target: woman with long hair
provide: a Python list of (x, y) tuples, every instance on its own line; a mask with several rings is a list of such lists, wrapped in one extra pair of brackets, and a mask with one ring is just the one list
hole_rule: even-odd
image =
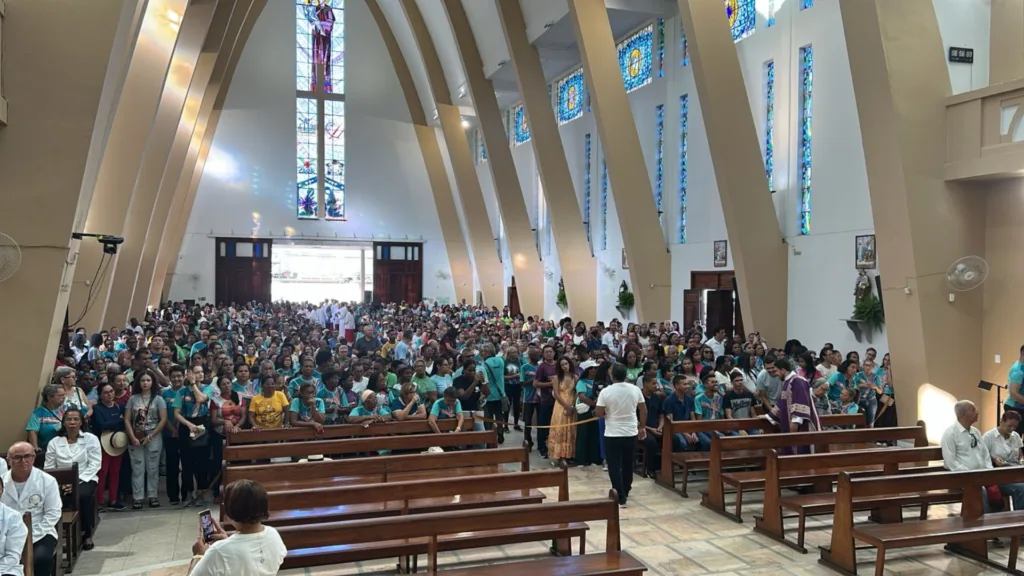
[[(235, 383), (229, 377), (225, 376), (217, 379), (219, 394), (213, 395), (210, 404), (210, 420), (213, 426), (212, 436), (209, 441), (211, 445), (212, 454), (210, 475), (214, 478), (212, 488), (215, 499), (219, 498), (221, 483), (221, 469), (225, 439), (231, 434), (239, 432), (245, 425), (247, 417), (246, 398), (235, 389)], [(236, 374), (242, 369), (248, 370), (247, 365), (242, 365), (236, 370)]]
[(895, 396), (893, 375), (891, 367), (890, 355), (887, 352), (883, 357), (880, 365), (875, 371), (878, 376), (878, 382), (881, 386), (882, 392), (879, 397), (878, 408), (878, 412), (875, 422), (875, 427), (894, 427), (898, 426), (897, 406)]
[(626, 382), (635, 382), (643, 371), (643, 366), (640, 361), (640, 355), (636, 350), (630, 349), (626, 351), (624, 358), (624, 362), (627, 372)]
[(82, 535), (82, 549), (87, 550), (93, 549), (92, 533), (94, 532), (97, 482), (101, 467), (102, 449), (96, 436), (82, 430), (83, 412), (78, 408), (69, 408), (64, 412), (61, 427), (56, 436), (47, 446), (44, 465), (45, 469), (70, 468), (74, 464), (78, 464), (79, 501)]
[(148, 495), (150, 508), (155, 508), (161, 506), (157, 497), (159, 478), (159, 462), (162, 449), (162, 439), (161, 432), (167, 421), (167, 412), (166, 403), (155, 387), (156, 377), (149, 369), (135, 372), (135, 378), (132, 384), (132, 395), (125, 409), (126, 430), (130, 443), (129, 451), (132, 471), (133, 509), (137, 510), (143, 508), (143, 498)]
[(554, 395), (556, 403), (551, 417), (551, 428), (547, 441), (547, 449), (548, 455), (553, 461), (557, 459), (563, 466), (568, 466), (570, 460), (574, 459), (575, 451), (576, 429), (574, 425), (577, 418), (577, 413), (575, 409), (576, 387), (575, 370), (571, 359), (563, 357), (556, 364)]

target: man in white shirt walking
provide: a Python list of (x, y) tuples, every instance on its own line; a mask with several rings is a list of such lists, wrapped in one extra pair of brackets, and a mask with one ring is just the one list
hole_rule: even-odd
[[(0, 574), (7, 576), (24, 576), (24, 571), (21, 562), (28, 531), (21, 515), (15, 510), (5, 504), (0, 503)], [(4, 481), (0, 480), (0, 498), (2, 498)]]
[[(972, 425), (978, 421), (978, 412), (973, 402), (963, 399), (953, 406), (957, 421), (944, 432), (940, 444), (942, 450), (944, 465), (948, 470), (956, 471), (981, 470), (994, 467), (993, 459), (980, 431)], [(1000, 492), (1005, 496), (1009, 496), (1012, 500), (1015, 510), (1024, 510), (1024, 483), (999, 485)], [(982, 499), (985, 511), (990, 511), (987, 495), (983, 494)]]
[(52, 571), (57, 540), (57, 526), (62, 516), (61, 509), (62, 505), (58, 483), (51, 475), (40, 469), (34, 468), (35, 451), (31, 444), (23, 441), (15, 444), (9, 449), (7, 459), (10, 470), (1, 478), (5, 488), (0, 498), (0, 504), (5, 504), (20, 514), (27, 512), (31, 513), (33, 550), (33, 574), (49, 575)]
[(713, 351), (716, 359), (726, 354), (725, 348), (726, 332), (725, 328), (721, 327), (716, 327), (713, 334), (713, 337), (705, 342)]
[(629, 493), (631, 489), (637, 442), (645, 439), (647, 430), (639, 423), (647, 421), (647, 411), (643, 396), (639, 388), (630, 383), (626, 383), (627, 371), (623, 364), (615, 363), (610, 370), (612, 384), (600, 392), (597, 401), (596, 417), (605, 419), (605, 444), (606, 462), (611, 483), (618, 496), (620, 507), (626, 507)]

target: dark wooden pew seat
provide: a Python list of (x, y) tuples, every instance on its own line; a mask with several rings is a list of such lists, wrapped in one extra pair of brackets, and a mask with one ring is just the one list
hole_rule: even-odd
[(486, 431), (463, 432), (456, 434), (412, 434), (396, 436), (377, 436), (262, 444), (233, 445), (224, 449), (224, 460), (227, 464), (277, 458), (304, 458), (310, 455), (335, 455), (369, 453), (374, 454), (383, 450), (408, 450), (423, 451), (432, 447), (450, 447), (497, 444), (496, 430)]
[(626, 551), (613, 551), (602, 553), (594, 553), (581, 556), (556, 557), (538, 560), (504, 563), (466, 568), (436, 571), (438, 576), (593, 576), (601, 575), (624, 576), (641, 576), (647, 569), (645, 565)]
[[(421, 434), (434, 432), (426, 420), (407, 420), (380, 423), (362, 424), (341, 424), (323, 426), (323, 433), (317, 433), (315, 429), (308, 427), (293, 427), (255, 431), (251, 430), (244, 430), (226, 436), (225, 441), (226, 446), (271, 442), (321, 440), (357, 437), (382, 436), (400, 434)], [(441, 432), (448, 432), (454, 429), (457, 422), (453, 419), (444, 419), (436, 422)], [(462, 431), (471, 431), (473, 427), (473, 419), (465, 419)]]

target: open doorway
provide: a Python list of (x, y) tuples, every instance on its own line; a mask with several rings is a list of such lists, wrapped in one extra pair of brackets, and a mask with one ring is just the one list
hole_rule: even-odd
[(686, 328), (692, 327), (697, 321), (707, 330), (712, 330), (717, 327), (725, 328), (728, 336), (738, 335), (742, 338), (744, 334), (742, 317), (734, 271), (710, 272), (695, 272), (691, 273), (691, 288), (684, 291), (684, 321)]

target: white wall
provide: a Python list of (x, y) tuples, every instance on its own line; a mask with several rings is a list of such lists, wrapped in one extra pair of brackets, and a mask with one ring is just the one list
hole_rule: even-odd
[(451, 273), (423, 160), (409, 117), (408, 110), (387, 51), (372, 16), (363, 2), (349, 2), (346, 9), (347, 213), (347, 222), (297, 220), (295, 209), (295, 95), (294, 68), (295, 40), (293, 3), (268, 2), (239, 61), (192, 212), (171, 288), (171, 299), (214, 298), (214, 235), (240, 235), (345, 238), (423, 240), (424, 297), (455, 299), (452, 281), (438, 279), (437, 272)]
[(989, 70), (991, 7), (991, 0), (933, 0), (944, 48), (947, 54), (950, 46), (974, 48), (974, 64), (954, 63), (947, 62), (953, 95), (989, 86)]

